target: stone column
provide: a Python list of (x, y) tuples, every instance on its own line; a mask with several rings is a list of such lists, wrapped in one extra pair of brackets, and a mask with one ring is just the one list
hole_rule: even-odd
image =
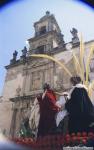
[(10, 131), (10, 136), (13, 137), (14, 137), (15, 130), (16, 126), (16, 119), (17, 113), (17, 109), (13, 109), (13, 113), (11, 122)]
[(26, 82), (28, 73), (27, 66), (26, 66), (25, 70), (23, 72), (23, 76), (24, 76), (22, 89), (22, 95), (25, 95), (26, 90), (25, 92), (26, 88)]

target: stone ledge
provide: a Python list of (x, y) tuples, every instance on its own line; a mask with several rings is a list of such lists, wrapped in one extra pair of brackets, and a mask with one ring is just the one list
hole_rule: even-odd
[(10, 101), (14, 102), (26, 100), (29, 100), (35, 97), (35, 95), (28, 95), (24, 96), (17, 96), (13, 98), (10, 98)]

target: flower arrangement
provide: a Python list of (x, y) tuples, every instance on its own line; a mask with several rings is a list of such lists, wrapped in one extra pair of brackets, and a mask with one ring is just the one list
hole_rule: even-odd
[(66, 134), (65, 136), (60, 134), (58, 135), (49, 135), (42, 137), (38, 137), (37, 139), (27, 138), (12, 138), (11, 141), (29, 148), (32, 148), (34, 150), (60, 150), (64, 147), (71, 146), (69, 147), (80, 146), (78, 147), (86, 146), (93, 147), (94, 145), (94, 133), (92, 132), (87, 133), (85, 132), (81, 132), (83, 133), (78, 132), (77, 134), (74, 133), (70, 134)]

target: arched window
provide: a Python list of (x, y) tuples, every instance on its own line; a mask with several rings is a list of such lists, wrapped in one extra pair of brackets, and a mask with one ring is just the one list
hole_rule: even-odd
[(46, 32), (46, 26), (42, 26), (40, 29), (40, 35), (47, 33)]

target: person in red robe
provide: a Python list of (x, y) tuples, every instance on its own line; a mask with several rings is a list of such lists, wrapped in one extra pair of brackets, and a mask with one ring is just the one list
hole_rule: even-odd
[(57, 106), (56, 105), (56, 96), (54, 92), (53, 91), (52, 89), (51, 91), (49, 84), (45, 83), (43, 89), (44, 89), (44, 93), (40, 96), (37, 97), (38, 101), (39, 101), (40, 111), (40, 117), (38, 129), (38, 136), (37, 134), (38, 138), (40, 136), (44, 136), (50, 134), (52, 134), (56, 129), (56, 125), (55, 116), (58, 111), (59, 111), (59, 107)]

